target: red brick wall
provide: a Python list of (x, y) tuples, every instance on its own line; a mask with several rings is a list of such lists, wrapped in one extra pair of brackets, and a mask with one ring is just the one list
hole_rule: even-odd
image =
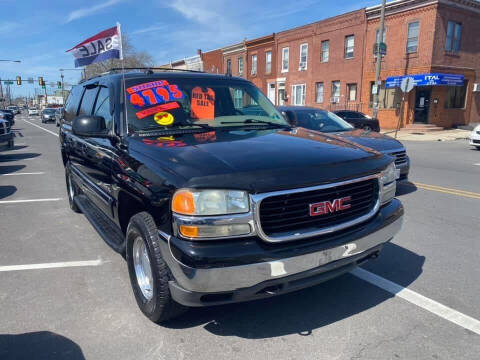
[(246, 51), (242, 50), (244, 51), (238, 51), (233, 53), (225, 54), (223, 56), (223, 73), (226, 73), (227, 69), (227, 63), (228, 59), (230, 59), (232, 63), (231, 70), (232, 68), (232, 75), (235, 76), (240, 76), (238, 70), (238, 58), (241, 57), (243, 58), (243, 75), (240, 77), (246, 78), (247, 66), (247, 64)]
[[(362, 85), (361, 79), (362, 75), (365, 26), (365, 12), (360, 10), (294, 29), (276, 34), (277, 52), (276, 60), (277, 70), (277, 77), (286, 77), (286, 90), (289, 98), (286, 104), (292, 105), (291, 99), (292, 85), (306, 83), (306, 97), (305, 102), (307, 106), (313, 106), (327, 109), (331, 108), (330, 99), (332, 95), (332, 81), (340, 81), (341, 87), (341, 103), (336, 107), (344, 107), (347, 99), (347, 84), (357, 83), (357, 101), (359, 103)], [(355, 35), (354, 59), (345, 59), (345, 38), (349, 35)], [(303, 71), (299, 70), (300, 52), (300, 45), (304, 43), (308, 43), (308, 64), (307, 69)], [(288, 73), (281, 73), (282, 59), (282, 50), (285, 46), (290, 48), (290, 60)], [(321, 63), (321, 43), (325, 40), (330, 40), (330, 49), (329, 62)], [(316, 82), (324, 82), (324, 103), (316, 103)]]
[[(247, 79), (253, 82), (257, 87), (261, 89), (264, 94), (267, 95), (267, 87), (269, 82), (276, 82), (276, 50), (274, 36), (272, 35), (266, 37), (253, 40), (246, 42), (247, 50), (248, 64)], [(272, 52), (272, 58), (271, 71), (266, 74), (266, 52), (268, 51)], [(257, 71), (256, 75), (251, 75), (252, 63), (252, 56), (257, 54)]]
[(203, 67), (205, 72), (214, 73), (223, 73), (223, 56), (221, 48), (216, 50), (211, 51), (203, 53), (202, 52)]

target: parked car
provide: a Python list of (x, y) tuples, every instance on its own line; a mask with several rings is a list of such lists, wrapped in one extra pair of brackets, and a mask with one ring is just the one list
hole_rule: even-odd
[(59, 127), (61, 123), (61, 120), (63, 116), (63, 112), (64, 108), (62, 107), (60, 107), (55, 109), (55, 118), (56, 126)]
[(7, 109), (12, 111), (14, 114), (15, 115), (19, 114), (21, 113), (20, 109), (16, 106), (12, 105), (13, 106), (8, 106)]
[[(142, 312), (154, 322), (161, 322), (179, 315), (189, 306), (209, 306), (265, 298), (309, 287), (346, 272), (367, 260), (377, 257), (381, 249), (402, 228), (403, 206), (395, 197), (396, 185), (393, 158), (342, 138), (291, 126), (257, 87), (245, 79), (197, 72), (132, 72), (125, 74), (125, 87), (120, 73), (96, 77), (73, 87), (67, 101), (59, 137), (70, 206), (73, 211), (82, 212), (111, 247), (125, 255), (134, 295)], [(244, 115), (243, 107), (253, 103), (263, 110), (256, 115)]]
[(14, 115), (12, 111), (10, 110), (4, 109), (0, 109), (0, 119), (2, 119), (8, 121), (10, 127), (11, 127), (15, 124)]
[(480, 149), (480, 125), (477, 125), (471, 133), (470, 138), (470, 145), (475, 146), (479, 151)]
[(11, 131), (11, 127), (8, 121), (2, 118), (0, 118), (0, 150), (12, 149), (14, 146), (14, 136), (12, 132)]
[(39, 113), (38, 109), (34, 107), (30, 107), (28, 110), (28, 115), (30, 116), (37, 115), (38, 117)]
[(356, 129), (351, 125), (332, 112), (310, 107), (285, 106), (276, 108), (284, 113), (288, 112), (292, 113), (299, 126), (307, 129), (329, 133), (342, 138), (373, 149), (394, 157), (397, 171), (397, 180), (401, 181), (408, 180), (408, 176), (410, 167), (410, 161), (405, 148), (401, 142), (386, 135), (371, 131), (362, 129)]
[(53, 122), (57, 121), (56, 120), (56, 109), (54, 108), (45, 108), (44, 110), (43, 108), (41, 115), (41, 119), (42, 123)]
[(375, 131), (379, 132), (380, 128), (378, 119), (373, 119), (369, 116), (360, 112), (356, 111), (344, 110), (334, 111), (335, 114), (352, 125), (356, 128)]

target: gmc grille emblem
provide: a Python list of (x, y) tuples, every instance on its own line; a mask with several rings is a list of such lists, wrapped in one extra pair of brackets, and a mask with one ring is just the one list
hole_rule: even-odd
[(346, 196), (348, 197), (339, 198), (332, 201), (326, 201), (315, 203), (309, 205), (310, 209), (310, 216), (316, 216), (328, 214), (346, 210), (351, 208), (351, 204), (346, 203), (351, 201), (351, 196)]

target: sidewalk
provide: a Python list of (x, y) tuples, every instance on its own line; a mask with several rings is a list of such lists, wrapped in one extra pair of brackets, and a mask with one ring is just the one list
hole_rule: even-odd
[[(400, 130), (397, 136), (397, 140), (418, 141), (444, 141), (463, 140), (469, 138), (471, 131), (467, 130), (455, 129), (450, 129), (448, 130), (425, 132), (424, 133), (418, 132), (414, 133)], [(382, 130), (381, 133), (389, 136), (394, 137), (395, 135), (395, 130)]]

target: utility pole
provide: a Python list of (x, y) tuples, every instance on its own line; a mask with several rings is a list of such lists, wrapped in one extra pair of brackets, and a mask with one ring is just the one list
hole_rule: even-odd
[(63, 108), (65, 105), (65, 100), (64, 83), (64, 76), (62, 71), (61, 73), (61, 84), (62, 96), (62, 100), (63, 104), (62, 102)]
[(379, 92), (381, 84), (381, 80), (380, 76), (381, 72), (381, 60), (380, 43), (383, 42), (383, 36), (385, 29), (385, 12), (386, 0), (382, 0), (381, 12), (380, 19), (380, 25), (378, 37), (376, 40), (377, 45), (376, 52), (376, 74), (375, 78), (376, 90), (377, 90), (374, 95), (373, 104), (373, 118), (377, 118), (379, 106)]

